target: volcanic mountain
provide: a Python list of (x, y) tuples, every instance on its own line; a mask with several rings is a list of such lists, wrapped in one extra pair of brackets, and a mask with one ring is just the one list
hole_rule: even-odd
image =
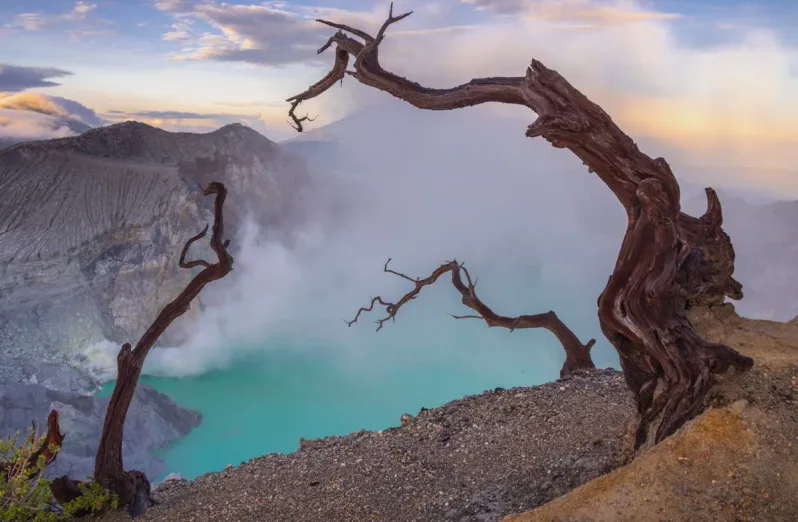
[[(211, 203), (200, 190), (212, 180), (224, 182), (229, 188), (226, 235), (232, 238), (247, 215), (253, 217), (262, 227), (278, 226), (290, 219), (294, 205), (310, 179), (303, 161), (248, 127), (235, 123), (206, 134), (174, 133), (131, 121), (85, 131), (79, 136), (18, 144), (0, 152), (0, 355), (0, 380), (18, 380), (21, 361), (60, 360), (63, 354), (104, 339), (116, 342), (135, 341), (163, 306), (185, 285), (193, 272), (178, 269), (177, 260), (184, 241), (212, 221)], [(193, 256), (204, 254), (199, 247)]]

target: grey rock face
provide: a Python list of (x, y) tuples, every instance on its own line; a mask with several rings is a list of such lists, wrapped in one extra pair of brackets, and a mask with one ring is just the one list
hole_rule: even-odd
[[(32, 421), (44, 427), (50, 410), (58, 410), (61, 430), (65, 437), (62, 449), (54, 463), (46, 469), (48, 476), (53, 477), (66, 474), (75, 479), (82, 479), (92, 474), (98, 444), (109, 399), (86, 396), (78, 393), (53, 390), (39, 384), (13, 384), (0, 385), (0, 438), (30, 428)], [(149, 453), (153, 450), (164, 447), (170, 442), (186, 434), (200, 423), (200, 414), (180, 407), (166, 396), (147, 385), (139, 383), (126, 420), (123, 443), (123, 456), (126, 469), (139, 469), (154, 478), (165, 471), (163, 463)]]
[[(232, 237), (246, 216), (251, 215), (263, 226), (277, 226), (289, 220), (298, 195), (309, 179), (304, 163), (258, 133), (242, 125), (229, 125), (209, 134), (171, 133), (133, 121), (87, 131), (76, 137), (22, 144), (0, 151), (0, 382), (22, 380), (20, 361), (74, 362), (78, 349), (105, 339), (120, 343), (137, 340), (162, 306), (176, 296), (195, 272), (178, 269), (177, 262), (184, 241), (212, 221), (212, 198), (204, 198), (199, 190), (213, 180), (222, 181), (230, 188), (225, 211), (227, 237)], [(208, 254), (198, 243), (192, 256)], [(161, 344), (178, 342), (167, 333)]]

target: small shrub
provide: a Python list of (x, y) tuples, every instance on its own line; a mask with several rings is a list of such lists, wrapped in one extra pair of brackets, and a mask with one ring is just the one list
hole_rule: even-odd
[[(58, 506), (54, 500), (50, 488), (50, 482), (44, 478), (44, 471), (48, 463), (45, 456), (40, 450), (46, 444), (47, 436), (38, 436), (35, 429), (31, 429), (21, 445), (16, 443), (20, 432), (0, 440), (0, 522), (56, 522), (72, 520), (76, 517), (99, 513), (118, 506), (118, 497), (94, 482), (80, 483), (79, 487), (83, 491), (83, 495), (63, 506)], [(51, 445), (48, 449), (55, 454), (61, 449)]]
[(115, 494), (105, 489), (98, 483), (92, 481), (80, 483), (79, 486), (83, 494), (79, 497), (66, 504), (63, 508), (62, 516), (67, 520), (81, 516), (85, 516), (89, 514), (98, 514), (118, 507), (118, 496)]
[(42, 478), (47, 463), (44, 455), (35, 456), (37, 452), (46, 442), (46, 436), (37, 436), (36, 431), (30, 430), (21, 446), (16, 444), (19, 433), (0, 441), (0, 491), (0, 521), (4, 522), (29, 521), (45, 521), (56, 520), (49, 515), (54, 515), (51, 506), (52, 498), (48, 481)]

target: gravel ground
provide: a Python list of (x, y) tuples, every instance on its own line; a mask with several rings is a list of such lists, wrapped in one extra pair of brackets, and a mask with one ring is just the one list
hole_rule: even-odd
[(708, 400), (714, 407), (689, 423), (681, 430), (649, 450), (640, 452), (633, 462), (535, 510), (507, 518), (501, 522), (629, 522), (646, 521), (669, 522), (798, 522), (798, 357), (798, 320), (787, 323), (750, 320), (737, 316), (732, 306), (728, 304), (710, 309), (693, 309), (691, 320), (710, 342), (724, 342), (755, 359), (753, 368), (741, 374), (733, 372), (720, 377)]
[[(156, 521), (289, 521), (293, 522), (384, 521), (396, 522), (495, 521), (505, 514), (531, 509), (623, 464), (629, 455), (628, 427), (635, 418), (634, 402), (620, 373), (610, 370), (596, 370), (584, 375), (531, 388), (500, 389), (454, 401), (436, 409), (424, 410), (398, 427), (379, 432), (359, 431), (346, 436), (303, 442), (299, 450), (289, 455), (269, 454), (218, 473), (205, 474), (193, 481), (168, 481), (154, 491), (159, 504), (137, 520)], [(102, 518), (106, 521), (129, 519), (126, 514), (114, 513)]]

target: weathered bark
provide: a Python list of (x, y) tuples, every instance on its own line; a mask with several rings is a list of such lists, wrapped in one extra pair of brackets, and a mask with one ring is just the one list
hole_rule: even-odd
[[(335, 65), (327, 76), (304, 92), (291, 98), (289, 114), (301, 132), (303, 123), (294, 114), (299, 104), (323, 93), (347, 74), (366, 85), (377, 88), (424, 110), (450, 110), (491, 102), (521, 105), (538, 114), (525, 133), (529, 137), (542, 136), (556, 148), (567, 148), (607, 185), (627, 211), (628, 226), (615, 269), (598, 301), (599, 319), (603, 332), (618, 351), (626, 380), (637, 398), (641, 419), (637, 435), (638, 446), (648, 437), (648, 425), (661, 417), (655, 436), (657, 442), (670, 434), (698, 412), (715, 375), (731, 367), (746, 369), (754, 362), (726, 346), (707, 342), (698, 335), (686, 316), (686, 307), (698, 303), (720, 303), (727, 297), (741, 299), (743, 287), (733, 278), (734, 252), (730, 239), (722, 229), (722, 208), (713, 190), (707, 188), (708, 210), (698, 219), (680, 212), (680, 188), (667, 162), (662, 158), (651, 159), (613, 122), (609, 115), (565, 80), (560, 74), (534, 59), (523, 77), (478, 78), (449, 89), (429, 89), (383, 69), (377, 53), (387, 28), (411, 13), (393, 17), (392, 9), (376, 37), (347, 26), (319, 20), (339, 29), (318, 52), (336, 45)], [(350, 55), (354, 58), (354, 70), (347, 70)]]
[[(124, 344), (117, 358), (118, 370), (117, 380), (110, 399), (95, 461), (94, 478), (99, 484), (118, 495), (120, 506), (127, 506), (131, 515), (138, 516), (153, 504), (150, 492), (150, 483), (144, 473), (135, 470), (126, 472), (123, 467), (122, 448), (124, 423), (147, 355), (157, 340), (173, 321), (185, 313), (203, 288), (209, 283), (222, 278), (232, 270), (233, 259), (226, 249), (230, 241), (223, 241), (223, 207), (227, 192), (223, 183), (213, 182), (204, 191), (205, 196), (215, 194), (214, 221), (210, 245), (218, 259), (214, 264), (201, 260), (186, 262), (186, 256), (191, 245), (206, 235), (208, 227), (187, 241), (180, 256), (179, 264), (181, 268), (205, 267), (188, 284), (178, 296), (164, 307), (133, 349), (129, 343)], [(56, 497), (73, 498), (79, 491), (77, 484), (64, 477), (53, 492)]]
[[(353, 320), (346, 322), (350, 326), (359, 320), (361, 313), (372, 311), (376, 304), (384, 306), (388, 315), (376, 321), (378, 332), (387, 320), (394, 320), (401, 306), (417, 297), (423, 287), (433, 284), (443, 275), (450, 272), (453, 285), (461, 295), (463, 304), (477, 313), (478, 315), (451, 316), (457, 319), (483, 319), (489, 327), (507, 327), (511, 332), (517, 329), (536, 328), (545, 328), (557, 337), (566, 352), (566, 359), (560, 371), (560, 378), (573, 374), (575, 371), (596, 368), (590, 356), (590, 351), (596, 340), (591, 338), (586, 344), (582, 344), (577, 337), (559, 318), (554, 311), (539, 314), (510, 317), (498, 315), (480, 300), (476, 293), (476, 284), (463, 264), (454, 260), (443, 264), (436, 269), (425, 279), (413, 278), (388, 268), (391, 258), (384, 264), (384, 271), (396, 275), (413, 283), (415, 288), (403, 296), (395, 303), (386, 301), (380, 296), (372, 298), (368, 307), (360, 307)], [(466, 283), (461, 276), (461, 271), (465, 275)]]

